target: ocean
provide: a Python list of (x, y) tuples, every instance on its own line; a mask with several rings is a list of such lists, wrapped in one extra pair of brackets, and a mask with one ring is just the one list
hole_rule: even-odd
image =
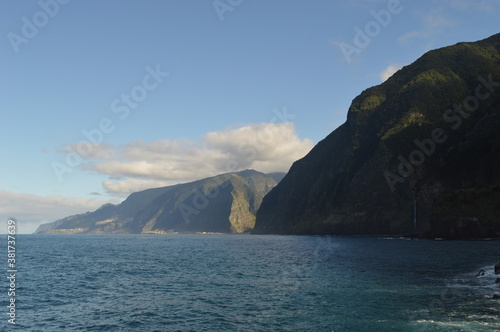
[[(500, 300), (492, 300), (493, 293), (500, 293), (500, 285), (495, 283), (493, 265), (500, 262), (500, 241), (440, 241), (363, 237), (275, 236), (239, 235), (17, 235), (16, 249), (15, 298), (15, 325), (9, 322), (9, 308), (6, 236), (2, 236), (0, 249), (5, 257), (4, 272), (7, 276), (0, 285), (1, 314), (0, 330), (5, 331), (314, 331), (500, 331)], [(487, 270), (485, 276), (473, 277), (481, 269)]]

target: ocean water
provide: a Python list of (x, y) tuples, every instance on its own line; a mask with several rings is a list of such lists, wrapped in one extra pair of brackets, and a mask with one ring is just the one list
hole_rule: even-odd
[[(336, 331), (500, 331), (500, 300), (492, 300), (492, 294), (500, 292), (500, 284), (494, 284), (493, 264), (500, 262), (500, 241), (432, 241), (360, 237), (269, 236), (235, 235), (18, 235), (17, 243), (16, 306), (16, 325), (8, 324), (8, 279), (0, 284), (1, 315), (0, 330), (7, 331)], [(481, 269), (488, 271), (484, 277), (472, 278)], [(6, 258), (5, 239), (1, 239), (0, 249)]]

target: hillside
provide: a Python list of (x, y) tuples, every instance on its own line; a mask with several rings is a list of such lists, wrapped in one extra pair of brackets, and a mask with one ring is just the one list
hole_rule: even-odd
[(412, 64), (401, 69), (384, 83), (366, 90), (354, 99), (349, 109), (346, 122), (315, 146), (309, 154), (295, 163), (280, 184), (265, 197), (257, 216), (254, 234), (413, 234), (421, 236), (455, 238), (495, 237), (500, 235), (500, 158), (500, 33), (487, 39), (471, 43), (462, 43), (428, 52)]
[(96, 211), (67, 217), (48, 224), (41, 225), (35, 233), (67, 234), (84, 233), (98, 234), (103, 233), (158, 233), (181, 232), (203, 232), (240, 233), (253, 229), (255, 222), (255, 214), (261, 203), (264, 196), (274, 187), (284, 174), (276, 173), (268, 175), (252, 170), (248, 170), (240, 172), (221, 175), (189, 183), (159, 188), (150, 189), (139, 192), (133, 193), (119, 205), (105, 204)]

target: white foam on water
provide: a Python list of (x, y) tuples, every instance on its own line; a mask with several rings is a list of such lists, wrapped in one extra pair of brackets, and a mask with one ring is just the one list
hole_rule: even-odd
[(462, 321), (449, 321), (429, 319), (423, 319), (414, 321), (412, 325), (416, 325), (421, 327), (421, 331), (432, 331), (436, 328), (446, 328), (446, 330), (453, 331), (500, 331), (500, 323), (479, 321), (471, 321), (477, 319), (477, 317), (473, 317), (471, 316)]
[[(493, 294), (500, 294), (500, 284), (495, 284), (495, 280), (500, 277), (500, 275), (494, 275), (494, 263), (480, 268), (475, 271), (459, 274), (449, 280), (439, 297), (434, 300), (441, 305), (435, 308), (428, 308), (414, 312), (408, 315), (414, 319), (410, 325), (417, 327), (417, 331), (500, 331), (500, 300), (493, 300)], [(480, 270), (485, 270), (485, 275), (475, 277)]]

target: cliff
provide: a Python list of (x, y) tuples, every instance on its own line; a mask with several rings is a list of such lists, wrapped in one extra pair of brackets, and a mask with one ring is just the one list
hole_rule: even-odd
[(500, 33), (487, 39), (471, 43), (462, 43), (428, 52), (412, 64), (401, 69), (385, 82), (364, 91), (354, 99), (349, 109), (346, 122), (315, 146), (308, 155), (293, 164), (288, 174), (264, 199), (258, 213), (253, 234), (413, 234), (423, 236), (451, 238), (496, 237), (500, 235), (500, 173), (497, 167), (500, 162)]
[(225, 174), (189, 183), (159, 188), (150, 189), (139, 192), (133, 193), (119, 205), (105, 204), (96, 211), (67, 217), (48, 224), (41, 225), (35, 233), (65, 234), (86, 233), (96, 234), (103, 233), (160, 233), (193, 232), (239, 233), (251, 230), (255, 223), (255, 214), (261, 203), (264, 196), (274, 187), (284, 174), (278, 173), (268, 175), (252, 170), (247, 170), (242, 172)]

